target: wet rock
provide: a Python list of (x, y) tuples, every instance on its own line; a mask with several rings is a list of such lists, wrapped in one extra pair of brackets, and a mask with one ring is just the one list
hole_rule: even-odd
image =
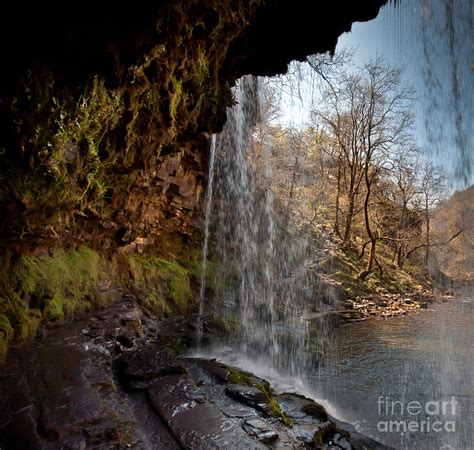
[[(311, 399), (292, 393), (273, 395), (268, 381), (213, 360), (181, 358), (165, 348), (171, 341), (182, 343), (181, 336), (190, 333), (190, 319), (176, 317), (156, 324), (161, 337), (146, 335), (148, 327), (136, 314), (137, 308), (127, 305), (117, 304), (99, 313), (76, 320), (63, 328), (51, 329), (42, 341), (34, 341), (20, 350), (18, 355), (0, 374), (0, 447), (34, 449), (65, 448), (84, 449), (135, 448), (142, 449), (165, 448), (170, 450), (180, 448), (266, 448), (285, 449), (314, 447), (316, 441), (327, 448), (382, 449), (386, 448), (331, 417), (326, 418), (324, 409)], [(127, 326), (135, 320), (124, 320), (124, 315), (129, 318), (138, 318), (142, 329), (137, 331)], [(118, 339), (125, 352), (118, 356), (112, 351)], [(92, 339), (89, 330), (103, 329), (103, 333)], [(122, 390), (122, 383), (136, 389)], [(276, 406), (282, 410), (275, 413)]]
[(125, 384), (132, 388), (143, 389), (149, 385), (156, 378), (166, 375), (184, 373), (185, 370), (174, 355), (170, 351), (166, 350), (159, 346), (155, 345), (147, 345), (134, 352), (128, 352), (122, 355), (119, 363)]
[(240, 385), (229, 385), (226, 389), (226, 393), (233, 398), (242, 402), (261, 411), (268, 412), (268, 406), (266, 402), (266, 398), (263, 392), (259, 389), (257, 387)]
[(44, 448), (39, 434), (37, 428), (36, 414), (33, 408), (27, 408), (7, 418), (4, 414), (0, 423), (0, 448), (3, 448), (2, 443), (7, 449), (6, 444), (11, 448), (39, 450)]
[[(161, 419), (154, 413), (153, 426), (148, 425), (152, 409), (146, 401), (141, 405), (138, 423), (134, 413), (132, 395), (123, 392), (113, 369), (115, 339), (109, 340), (108, 335), (117, 336), (124, 335), (134, 337), (141, 333), (128, 328), (129, 320), (121, 321), (132, 312), (135, 319), (138, 309), (119, 302), (100, 312), (75, 318), (72, 322), (50, 329), (41, 341), (34, 341), (21, 348), (9, 364), (0, 371), (0, 447), (13, 449), (68, 448), (137, 448), (141, 449), (156, 448), (178, 448), (175, 440), (164, 425), (160, 428)], [(135, 344), (146, 345), (146, 340), (135, 340)], [(104, 333), (94, 333), (100, 329)]]
[(227, 366), (216, 362), (215, 360), (199, 360), (198, 363), (204, 370), (210, 374), (216, 379), (221, 382), (228, 382), (229, 372)]
[(292, 393), (285, 393), (275, 397), (280, 405), (281, 409), (286, 415), (299, 422), (304, 423), (313, 423), (324, 422), (328, 420), (328, 416), (325, 408), (317, 403), (313, 400), (301, 395)]
[(196, 395), (197, 387), (188, 376), (183, 375), (169, 375), (161, 378), (152, 386), (148, 390), (150, 402), (163, 419), (184, 448), (221, 448), (225, 449), (246, 448), (264, 448), (257, 445), (255, 441), (246, 434), (237, 421), (228, 418), (209, 402), (200, 403), (192, 399)]
[(103, 335), (104, 331), (99, 325), (93, 322), (92, 322), (90, 326), (86, 329), (82, 330), (83, 334), (88, 337), (94, 339)]
[(342, 449), (345, 450), (352, 450), (353, 447), (352, 446), (347, 438), (347, 437), (342, 436), (339, 432), (334, 435), (333, 442), (336, 444)]
[(241, 409), (230, 407), (226, 408), (221, 409), (221, 410), (227, 417), (238, 418), (247, 418), (255, 415), (255, 411), (251, 409)]
[(117, 337), (117, 341), (123, 346), (128, 348), (132, 348), (134, 346), (135, 342), (135, 338), (133, 335), (127, 334), (123, 334), (118, 336)]
[(330, 417), (330, 421), (335, 424), (336, 429), (333, 435), (332, 439), (336, 439), (337, 433), (342, 437), (337, 439), (345, 445), (345, 440), (349, 441), (350, 444), (354, 450), (393, 450), (393, 448), (379, 443), (371, 438), (358, 432), (356, 428), (351, 424), (339, 420), (333, 417)]
[(135, 333), (136, 337), (140, 337), (143, 335), (143, 331), (140, 316), (141, 318), (141, 312), (137, 308), (133, 308), (133, 304), (131, 310), (125, 314), (121, 314), (120, 319), (120, 323), (121, 327), (126, 329), (130, 333)]
[(319, 431), (319, 427), (317, 425), (309, 424), (303, 424), (305, 425), (295, 426), (295, 434), (300, 441), (307, 445), (312, 446), (312, 445), (314, 441), (314, 437), (315, 433)]
[(322, 422), (327, 421), (328, 417), (328, 415), (324, 407), (313, 401), (311, 401), (306, 404), (302, 408), (305, 413), (310, 416)]
[(260, 442), (267, 444), (272, 444), (278, 440), (278, 435), (274, 429), (266, 422), (262, 420), (258, 419), (250, 419), (244, 423), (243, 427), (246, 432), (252, 436), (256, 437)]
[(318, 425), (317, 429), (314, 434), (313, 441), (317, 449), (322, 447), (331, 440), (336, 430), (336, 426), (334, 422), (330, 421), (322, 423)]

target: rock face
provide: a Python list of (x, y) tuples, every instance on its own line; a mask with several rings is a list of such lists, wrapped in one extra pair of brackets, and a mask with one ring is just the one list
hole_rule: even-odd
[[(49, 330), (19, 351), (0, 372), (0, 449), (87, 449), (134, 448), (141, 449), (218, 448), (222, 449), (253, 448), (387, 449), (382, 445), (357, 433), (353, 428), (329, 416), (322, 406), (310, 399), (294, 393), (276, 394), (265, 380), (213, 360), (185, 358), (175, 349), (185, 349), (195, 334), (195, 318), (177, 317), (154, 323), (143, 316), (134, 302), (128, 298), (103, 311), (84, 316), (63, 327)], [(205, 329), (212, 330), (212, 323), (208, 323)]]
[(84, 243), (102, 250), (130, 244), (156, 246), (172, 231), (187, 241), (198, 223), (201, 195), (206, 178), (208, 133), (219, 131), (225, 121), (225, 108), (232, 103), (230, 87), (242, 74), (269, 75), (284, 72), (289, 61), (304, 58), (307, 54), (333, 50), (338, 36), (349, 29), (353, 21), (370, 20), (387, 0), (373, 0), (365, 2), (321, 2), (261, 0), (198, 0), (186, 1), (162, 0), (146, 5), (122, 8), (106, 3), (84, 5), (73, 10), (42, 4), (31, 6), (25, 12), (19, 3), (3, 16), (0, 31), (4, 69), (0, 75), (0, 115), (3, 126), (0, 141), (0, 171), (1, 243), (21, 251), (27, 245), (55, 246), (57, 242)]

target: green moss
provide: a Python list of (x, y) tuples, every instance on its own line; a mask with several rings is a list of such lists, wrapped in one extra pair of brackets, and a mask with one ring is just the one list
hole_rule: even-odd
[[(145, 303), (150, 310), (162, 311), (162, 315), (168, 315), (173, 312), (185, 313), (190, 308), (193, 295), (190, 285), (190, 271), (175, 261), (164, 260), (159, 258), (143, 257), (135, 255), (130, 255), (129, 260), (131, 274), (137, 288), (142, 291), (142, 295), (145, 299)], [(151, 292), (153, 297), (149, 298)]]
[(324, 407), (316, 403), (309, 403), (305, 405), (304, 405), (302, 409), (306, 414), (311, 416), (321, 421), (327, 421), (328, 417), (327, 413)]
[(210, 74), (209, 62), (205, 55), (202, 52), (197, 59), (198, 75), (199, 82), (202, 84), (203, 83), (209, 78)]
[(172, 313), (172, 309), (168, 302), (154, 292), (150, 292), (143, 301), (142, 305), (144, 309), (153, 315), (159, 317), (164, 317), (168, 316)]
[(230, 383), (255, 387), (261, 391), (269, 410), (270, 415), (279, 418), (284, 425), (289, 426), (293, 426), (293, 419), (283, 413), (277, 400), (275, 399), (273, 391), (269, 383), (259, 383), (260, 380), (257, 379), (250, 373), (242, 371), (229, 367), (228, 368), (228, 373), (227, 378)]
[[(211, 260), (207, 260), (206, 265), (205, 281), (206, 285), (206, 289), (210, 289), (214, 294), (218, 294), (222, 291), (224, 286), (223, 283), (226, 277), (219, 277), (218, 274), (219, 267), (217, 263)], [(190, 275), (200, 282), (202, 274), (202, 262), (199, 258), (199, 261), (190, 261), (182, 262), (181, 264), (188, 269)]]
[(8, 319), (4, 314), (0, 314), (0, 332), (7, 340), (12, 338), (13, 336), (13, 329)]
[(315, 434), (313, 438), (313, 440), (314, 444), (317, 449), (321, 449), (326, 448), (325, 446), (325, 442), (333, 435), (336, 430), (336, 425), (332, 422), (328, 422), (326, 426), (320, 428)]
[(8, 333), (3, 333), (2, 345), (3, 349), (13, 342), (22, 342), (34, 335), (41, 324), (46, 322), (63, 320), (75, 313), (87, 311), (94, 307), (101, 307), (105, 299), (97, 291), (97, 283), (102, 279), (110, 279), (115, 277), (110, 268), (94, 250), (84, 247), (78, 249), (64, 250), (56, 250), (50, 255), (45, 255), (36, 257), (23, 255), (14, 257), (8, 255), (3, 258), (4, 271), (0, 279), (0, 317), (5, 317), (14, 332), (12, 336)]
[[(56, 250), (51, 256), (47, 255), (37, 257), (21, 256), (11, 271), (11, 283), (10, 288), (24, 298), (33, 297), (40, 306), (54, 300), (54, 307), (48, 308), (53, 310), (53, 316), (58, 317), (60, 309), (66, 316), (74, 312), (78, 302), (94, 295), (99, 276), (102, 269), (100, 256), (90, 248), (82, 247), (77, 250)], [(60, 302), (63, 306), (59, 307)]]
[(265, 400), (269, 408), (269, 411), (272, 416), (279, 418), (284, 425), (289, 426), (293, 426), (293, 419), (282, 412), (280, 406), (278, 402), (273, 395), (273, 391), (269, 385), (261, 384), (254, 385), (264, 394)]
[(267, 403), (270, 409), (272, 415), (276, 417), (279, 417), (281, 421), (284, 425), (289, 427), (293, 425), (294, 423), (293, 419), (282, 412), (279, 404), (275, 398), (271, 396), (270, 395), (267, 399)]
[(9, 319), (4, 314), (0, 314), (0, 366), (4, 364), (6, 356), (10, 341), (13, 339), (14, 334), (14, 330), (10, 323)]
[[(78, 98), (76, 94), (61, 90), (56, 86), (50, 73), (40, 75), (30, 74), (20, 81), (24, 91), (29, 93), (25, 98), (21, 95), (12, 102), (12, 113), (18, 126), (19, 135), (24, 136), (22, 144), (25, 154), (30, 155), (29, 170), (25, 170), (25, 166), (18, 165), (18, 160), (13, 153), (7, 153), (0, 166), (0, 181), (4, 186), (5, 193), (23, 206), (26, 231), (32, 232), (35, 225), (39, 223), (54, 235), (65, 225), (61, 213), (73, 207), (80, 211), (88, 204), (101, 212), (104, 208), (106, 191), (111, 185), (110, 166), (116, 163), (114, 152), (108, 149), (104, 139), (108, 131), (117, 127), (124, 111), (121, 91), (107, 89), (101, 80), (94, 78)], [(111, 156), (104, 161), (104, 155)]]
[(254, 377), (249, 373), (242, 371), (229, 367), (228, 370), (228, 374), (227, 378), (229, 382), (233, 384), (237, 384), (249, 386), (255, 386)]
[(241, 325), (240, 320), (237, 315), (233, 314), (225, 314), (227, 315), (215, 317), (213, 320), (215, 325), (223, 332), (229, 334), (233, 334), (239, 331)]
[(32, 336), (36, 331), (41, 320), (41, 312), (36, 309), (30, 309), (26, 303), (16, 292), (10, 292), (10, 297), (0, 299), (0, 313), (6, 317), (14, 331), (14, 336), (17, 341), (22, 342)]
[(65, 315), (64, 312), (64, 299), (58, 295), (57, 295), (51, 299), (46, 301), (45, 306), (43, 312), (43, 319), (52, 321), (63, 320)]
[(183, 89), (182, 82), (172, 75), (171, 79), (173, 87), (173, 90), (170, 97), (170, 109), (169, 114), (173, 122), (176, 118), (179, 105), (183, 100)]

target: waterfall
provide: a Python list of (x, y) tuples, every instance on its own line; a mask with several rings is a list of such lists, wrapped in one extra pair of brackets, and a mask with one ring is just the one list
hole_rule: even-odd
[[(325, 310), (324, 302), (334, 294), (324, 287), (318, 292), (318, 278), (311, 268), (311, 260), (315, 258), (315, 242), (287, 218), (291, 217), (277, 192), (272, 167), (272, 142), (265, 138), (265, 126), (259, 126), (259, 150), (252, 148), (256, 122), (260, 113), (261, 80), (247, 75), (238, 81), (233, 91), (235, 104), (227, 110), (228, 120), (222, 132), (212, 139), (208, 187), (205, 200), (205, 223), (198, 326), (200, 353), (223, 360), (278, 382), (281, 376), (295, 386), (299, 380), (308, 380), (310, 387), (304, 393), (333, 401), (341, 394), (341, 404), (334, 407), (369, 434), (377, 432), (377, 397), (383, 395), (397, 402), (444, 399), (459, 395), (461, 413), (456, 418), (458, 429), (457, 434), (380, 435), (380, 439), (401, 448), (432, 448), (439, 444), (455, 444), (456, 448), (472, 448), (472, 438), (471, 383), (460, 381), (472, 366), (471, 352), (459, 352), (470, 344), (469, 326), (463, 325), (457, 333), (452, 315), (439, 315), (433, 328), (419, 326), (432, 323), (423, 316), (433, 313), (437, 307), (420, 313), (420, 317), (399, 318), (382, 324), (376, 321), (329, 333), (320, 321), (318, 334), (309, 320)], [(472, 4), (449, 0), (401, 2), (388, 18), (396, 21), (398, 63), (405, 63), (423, 101), (417, 107), (417, 137), (428, 155), (443, 154), (443, 163), (460, 186), (472, 179), (472, 132), (468, 125), (473, 115), (471, 41), (463, 37), (472, 35)], [(203, 313), (209, 313), (222, 319), (226, 336), (215, 343), (201, 343)], [(205, 297), (208, 256), (215, 266), (212, 298)], [(258, 173), (250, 166), (252, 151), (259, 154)], [(325, 365), (314, 371), (315, 363), (323, 349)], [(390, 331), (378, 335), (374, 330), (395, 326), (395, 335)], [(472, 308), (459, 316), (469, 324)], [(348, 414), (348, 399), (354, 399), (354, 411)], [(312, 102), (315, 94), (308, 86), (303, 86)], [(286, 116), (294, 116), (296, 110), (287, 105)], [(353, 330), (359, 330), (363, 337), (358, 344)], [(455, 344), (465, 338), (468, 343)], [(435, 341), (440, 350), (431, 347)]]
[[(290, 227), (283, 227), (276, 212), (276, 203), (271, 184), (272, 180), (271, 166), (268, 162), (269, 148), (265, 145), (263, 150), (265, 189), (256, 189), (254, 175), (248, 165), (247, 151), (259, 110), (259, 79), (245, 75), (234, 88), (235, 105), (227, 110), (228, 119), (224, 129), (215, 139), (215, 160), (211, 164), (206, 202), (205, 237), (203, 256), (203, 274), (201, 280), (199, 329), (202, 328), (202, 315), (205, 311), (215, 313), (234, 326), (229, 327), (226, 344), (234, 354), (238, 353), (262, 366), (270, 367), (285, 375), (295, 376), (302, 375), (312, 362), (309, 352), (309, 326), (305, 318), (314, 299), (313, 292), (315, 284), (308, 271), (309, 246), (305, 239)], [(217, 264), (215, 298), (213, 304), (204, 301), (204, 271), (206, 266), (209, 226), (212, 230), (213, 240), (212, 256)]]
[(199, 308), (197, 330), (197, 345), (200, 346), (202, 338), (202, 320), (204, 308), (204, 301), (206, 286), (207, 263), (209, 239), (209, 229), (211, 213), (213, 191), (214, 169), (215, 158), (216, 138), (215, 134), (212, 134), (210, 143), (209, 160), (208, 183), (206, 191), (204, 211), (205, 211), (204, 230), (204, 236), (201, 267), (200, 288), (198, 300)]
[(462, 186), (472, 183), (473, 145), (472, 120), (474, 113), (474, 103), (472, 99), (472, 89), (474, 84), (473, 43), (474, 10), (472, 1), (434, 0), (436, 1), (422, 0), (419, 4), (411, 2), (420, 8), (416, 17), (420, 35), (421, 48), (420, 53), (422, 80), (424, 84), (423, 95), (424, 122), (428, 142), (432, 150), (446, 158), (446, 152), (450, 157), (454, 170), (455, 184)]

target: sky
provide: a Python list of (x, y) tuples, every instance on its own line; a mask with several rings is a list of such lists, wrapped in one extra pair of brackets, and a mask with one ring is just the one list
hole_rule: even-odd
[[(417, 140), (427, 158), (431, 159), (447, 172), (452, 189), (462, 189), (474, 183), (474, 150), (473, 146), (474, 116), (474, 0), (405, 0), (382, 8), (377, 18), (369, 22), (353, 24), (352, 31), (342, 35), (339, 39), (336, 51), (345, 48), (355, 49), (353, 64), (360, 66), (381, 54), (392, 65), (403, 68), (405, 81), (416, 89), (418, 98), (415, 107)], [(306, 65), (291, 64), (290, 71), (297, 74), (300, 80), (297, 92), (284, 92), (282, 96), (282, 122), (300, 128), (308, 119), (308, 112), (313, 104), (321, 101), (314, 77), (309, 76), (311, 69)]]

